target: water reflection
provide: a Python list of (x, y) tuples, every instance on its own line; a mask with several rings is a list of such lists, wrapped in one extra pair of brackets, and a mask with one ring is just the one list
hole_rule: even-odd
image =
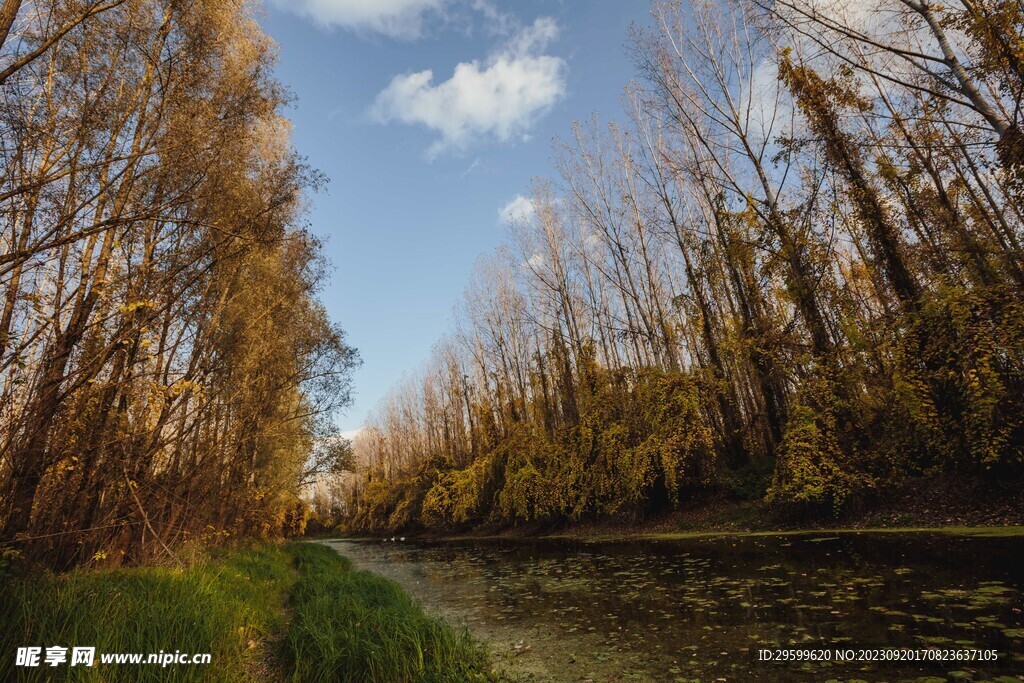
[[(329, 542), (359, 566), (393, 578), (415, 595), (425, 606), (490, 641), (500, 662), (525, 680), (576, 681), (690, 681), (703, 680), (826, 681), (1017, 681), (1024, 670), (1024, 571), (1024, 538), (993, 538), (919, 534), (844, 534), (829, 536), (721, 536), (672, 541), (592, 543), (550, 541), (405, 543), (335, 541)], [(875, 646), (998, 649), (999, 663), (972, 662), (758, 664), (753, 658), (758, 649), (790, 646), (831, 647)]]

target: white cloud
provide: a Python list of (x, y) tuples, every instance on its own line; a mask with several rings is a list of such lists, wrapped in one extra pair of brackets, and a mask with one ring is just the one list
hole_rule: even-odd
[(325, 28), (339, 27), (353, 30), (379, 33), (398, 38), (414, 38), (420, 35), (425, 15), (442, 11), (449, 0), (273, 0), (275, 5), (310, 19)]
[(464, 62), (457, 65), (451, 78), (435, 85), (433, 72), (428, 70), (397, 76), (377, 97), (370, 114), (380, 123), (397, 122), (422, 125), (439, 133), (441, 137), (427, 150), (428, 158), (449, 150), (464, 150), (474, 142), (488, 138), (504, 142), (525, 136), (531, 125), (565, 95), (567, 65), (562, 58), (541, 54), (558, 35), (558, 26), (552, 18), (542, 17), (515, 35), (506, 46), (483, 61)]
[(518, 195), (499, 210), (499, 216), (502, 222), (506, 224), (515, 224), (524, 222), (530, 220), (536, 213), (536, 207), (532, 201), (521, 195)]

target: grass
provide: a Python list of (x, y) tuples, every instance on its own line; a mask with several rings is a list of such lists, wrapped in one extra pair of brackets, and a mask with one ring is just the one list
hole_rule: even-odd
[[(267, 545), (240, 550), (226, 555), (206, 557), (184, 568), (163, 566), (101, 571), (80, 570), (61, 575), (43, 574), (20, 580), (8, 580), (0, 590), (0, 680), (165, 681), (224, 681), (247, 680), (245, 672), (259, 665), (257, 648), (249, 646), (284, 628), (281, 598), (288, 584), (294, 580), (285, 555), (279, 548)], [(67, 666), (29, 668), (15, 667), (15, 650), (22, 646), (95, 647), (97, 653), (156, 653), (160, 651), (212, 654), (211, 665), (181, 665), (161, 669), (159, 665), (111, 665), (88, 668)]]
[[(751, 531), (689, 531), (644, 533), (628, 536), (628, 538), (643, 540), (681, 540), (691, 538), (729, 536), (812, 536), (842, 534), (936, 534), (982, 537), (1012, 537), (1024, 535), (1024, 526), (976, 527), (950, 526), (948, 527), (890, 527), (868, 528), (835, 528)], [(615, 540), (615, 536), (605, 538), (594, 536), (581, 540)]]
[[(426, 615), (398, 585), (372, 574), (353, 570), (350, 563), (327, 547), (309, 544), (261, 544), (226, 552), (214, 552), (184, 567), (157, 566), (104, 571), (81, 570), (59, 575), (44, 573), (22, 579), (0, 578), (0, 681), (256, 681), (265, 680), (385, 682), (492, 680), (487, 654), (464, 632)], [(98, 653), (211, 653), (209, 665), (110, 664), (97, 666), (15, 667), (15, 649), (28, 646), (95, 646)]]
[[(724, 529), (720, 530), (636, 531), (632, 530), (614, 531), (593, 530), (588, 528), (555, 533), (545, 533), (524, 537), (529, 540), (568, 540), (586, 543), (601, 543), (619, 541), (666, 541), (721, 537), (816, 536), (840, 534), (939, 534), (969, 537), (1007, 538), (1024, 536), (1024, 525), (1008, 526), (921, 526), (849, 528), (845, 527), (778, 530), (740, 530)], [(483, 541), (505, 541), (516, 540), (521, 537), (496, 534), (473, 534), (471, 535), (435, 536), (430, 538), (437, 542), (455, 542), (468, 540)]]
[(292, 548), (300, 577), (292, 590), (291, 606), (296, 613), (286, 635), (288, 664), (296, 681), (387, 681), (460, 682), (492, 680), (486, 653), (474, 643), (466, 632), (454, 630), (442, 621), (425, 615), (422, 610), (397, 584), (368, 572), (351, 570), (350, 562), (325, 545), (302, 544)]
[(940, 534), (973, 537), (987, 537), (1006, 538), (1024, 535), (1024, 526), (974, 527), (950, 526), (948, 527), (889, 527), (867, 528), (825, 528), (782, 530), (729, 530), (603, 533), (574, 534), (572, 533), (550, 534), (538, 537), (559, 540), (577, 540), (583, 542), (604, 542), (626, 540), (660, 541), (683, 540), (696, 538), (732, 537), (814, 536), (841, 534)]

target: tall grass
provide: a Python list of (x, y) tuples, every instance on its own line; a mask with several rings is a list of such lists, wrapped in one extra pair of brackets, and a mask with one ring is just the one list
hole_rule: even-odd
[[(282, 595), (294, 580), (287, 555), (277, 546), (261, 545), (204, 559), (184, 568), (160, 566), (104, 571), (76, 571), (61, 575), (44, 574), (0, 585), (0, 680), (153, 681), (253, 681), (263, 666), (264, 653), (253, 645), (284, 628)], [(98, 663), (100, 653), (211, 653), (210, 665), (178, 665), (174, 666), (119, 664), (92, 667), (62, 665), (33, 668), (15, 667), (15, 650), (27, 646), (60, 646), (70, 648), (77, 646), (96, 647)]]
[[(369, 573), (353, 570), (350, 562), (325, 546), (301, 543), (282, 546), (263, 544), (230, 551), (216, 551), (184, 567), (157, 566), (105, 571), (80, 570), (60, 575), (44, 573), (16, 580), (0, 577), (0, 681), (280, 681), (313, 682), (342, 681), (384, 683), (492, 681), (487, 654), (465, 633), (427, 615), (397, 584)], [(28, 646), (70, 648), (77, 646), (95, 647), (98, 653), (211, 653), (210, 665), (111, 664), (99, 666), (15, 667), (16, 648)]]
[(453, 629), (442, 621), (428, 616), (397, 584), (367, 572), (352, 570), (349, 561), (324, 545), (303, 544), (290, 548), (300, 577), (292, 589), (290, 603), (295, 613), (287, 631), (284, 645), (288, 664), (293, 672), (293, 680), (313, 683), (333, 681), (371, 682), (464, 682), (493, 680), (486, 653), (462, 630)]

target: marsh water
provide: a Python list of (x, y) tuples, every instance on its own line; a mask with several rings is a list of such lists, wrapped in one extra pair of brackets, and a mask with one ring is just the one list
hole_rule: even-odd
[[(959, 535), (946, 533), (827, 533), (823, 534), (702, 536), (682, 539), (609, 542), (557, 541), (331, 541), (327, 542), (361, 567), (396, 580), (430, 610), (488, 642), (500, 667), (515, 680), (560, 681), (898, 681), (1024, 681), (1024, 536)], [(952, 660), (902, 663), (866, 662), (759, 662), (758, 650), (791, 647), (856, 649), (881, 647), (998, 650), (997, 662)]]

